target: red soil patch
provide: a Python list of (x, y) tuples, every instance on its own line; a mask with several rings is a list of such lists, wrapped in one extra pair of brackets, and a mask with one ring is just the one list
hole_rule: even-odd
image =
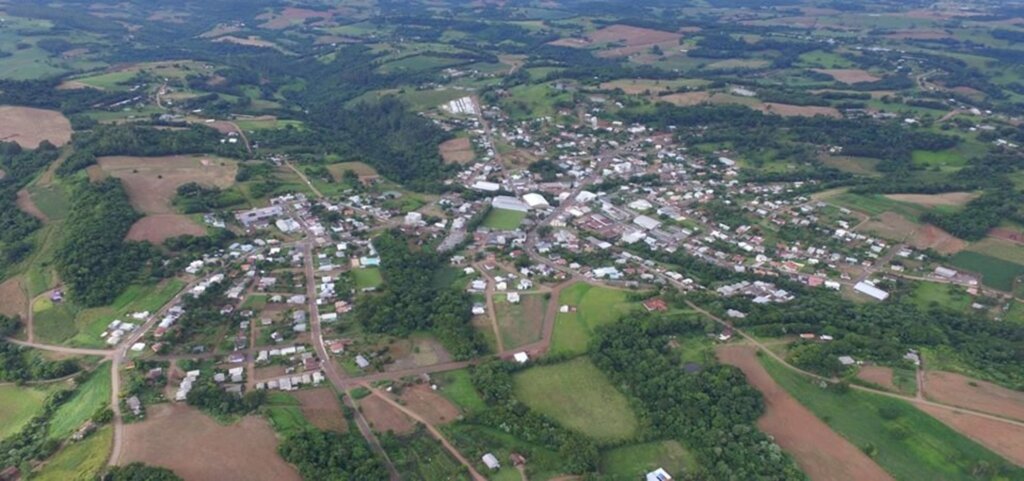
[(461, 137), (442, 142), (439, 146), (440, 154), (446, 163), (464, 163), (473, 161), (476, 158), (469, 138)]
[(387, 402), (375, 395), (370, 395), (359, 401), (359, 406), (363, 414), (373, 429), (379, 432), (393, 432), (396, 434), (409, 434), (415, 431), (415, 421)]
[(22, 278), (20, 276), (11, 278), (0, 284), (0, 315), (12, 316), (19, 316), (24, 319), (28, 313), (27, 311), (29, 303)]
[(294, 397), (299, 400), (301, 404), (300, 408), (304, 416), (315, 426), (320, 429), (332, 431), (345, 432), (348, 428), (341, 407), (339, 399), (335, 396), (334, 391), (328, 388), (319, 388), (321, 389), (301, 390), (293, 393)]
[(893, 381), (893, 371), (890, 367), (876, 366), (864, 366), (857, 373), (858, 378), (895, 392), (897, 389)]
[(48, 220), (47, 216), (40, 210), (31, 197), (30, 193), (26, 190), (22, 188), (17, 194), (16, 204), (19, 209), (43, 222), (47, 222)]
[(758, 106), (757, 109), (767, 113), (772, 113), (786, 117), (793, 116), (798, 116), (811, 117), (819, 115), (835, 118), (840, 118), (841, 114), (838, 110), (832, 107), (816, 106), (801, 106), (767, 102)]
[(954, 373), (938, 371), (927, 371), (925, 375), (925, 395), (929, 398), (947, 404), (1024, 421), (1024, 393), (1012, 390), (987, 382), (973, 379)]
[(44, 139), (58, 146), (64, 145), (70, 141), (72, 130), (69, 120), (60, 112), (26, 107), (0, 106), (0, 141), (17, 142), (21, 147), (35, 149)]
[(962, 414), (951, 410), (927, 405), (915, 404), (915, 406), (944, 423), (953, 429), (970, 438), (1010, 461), (1018, 465), (1024, 466), (1024, 427), (976, 416)]
[(222, 481), (226, 480), (271, 481), (300, 481), (301, 477), (294, 467), (284, 461), (277, 452), (278, 437), (262, 417), (248, 416), (231, 425), (225, 426), (194, 409), (180, 404), (164, 404), (149, 407), (146, 421), (126, 425), (121, 464), (139, 462), (169, 468), (188, 481)]
[(400, 398), (404, 405), (431, 424), (438, 425), (454, 421), (460, 414), (459, 409), (446, 398), (433, 391), (428, 384), (416, 384), (403, 390)]
[(170, 238), (183, 235), (202, 236), (206, 233), (205, 229), (186, 216), (175, 214), (163, 214), (157, 215), (145, 216), (132, 225), (126, 237), (128, 240), (139, 241), (148, 241), (155, 244), (160, 244)]
[(793, 456), (800, 468), (814, 481), (842, 481), (855, 479), (860, 481), (887, 480), (893, 479), (859, 449), (831, 430), (828, 426), (779, 386), (773, 380), (757, 359), (753, 348), (746, 346), (722, 346), (715, 351), (722, 362), (740, 368), (753, 386), (763, 393), (767, 412), (758, 420), (758, 428), (772, 436), (779, 445)]
[(843, 83), (851, 84), (865, 82), (871, 82), (880, 80), (880, 78), (864, 70), (858, 69), (814, 69), (814, 71), (832, 76), (836, 80)]

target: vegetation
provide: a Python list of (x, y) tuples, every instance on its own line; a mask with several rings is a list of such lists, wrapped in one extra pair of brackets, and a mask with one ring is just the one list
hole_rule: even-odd
[(138, 462), (122, 466), (115, 466), (111, 468), (100, 477), (100, 481), (181, 481), (181, 478), (168, 469), (160, 467), (150, 466)]
[(353, 481), (367, 479), (382, 479), (386, 477), (385, 471), (363, 440), (355, 434), (344, 434), (310, 430), (304, 430), (286, 437), (279, 446), (279, 451), (285, 460), (296, 465), (304, 478), (331, 481)]

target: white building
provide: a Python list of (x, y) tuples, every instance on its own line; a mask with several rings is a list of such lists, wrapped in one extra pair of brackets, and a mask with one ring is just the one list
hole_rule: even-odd
[(879, 301), (883, 301), (887, 299), (890, 294), (885, 291), (880, 289), (864, 281), (858, 283), (854, 286), (854, 290), (873, 298)]
[(488, 453), (482, 456), (482, 460), (487, 467), (492, 470), (500, 469), (500, 464), (498, 460), (495, 455), (491, 453)]
[(528, 193), (523, 196), (523, 200), (531, 209), (536, 208), (548, 208), (551, 206), (548, 202), (541, 194), (535, 193)]
[(527, 212), (530, 210), (530, 206), (526, 203), (514, 197), (506, 196), (497, 196), (492, 199), (492, 206), (493, 208), (523, 212)]

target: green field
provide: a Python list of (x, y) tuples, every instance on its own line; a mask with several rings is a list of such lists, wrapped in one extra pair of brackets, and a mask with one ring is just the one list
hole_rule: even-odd
[(642, 479), (646, 473), (661, 467), (674, 477), (679, 477), (686, 472), (691, 472), (697, 468), (695, 457), (676, 441), (658, 441), (620, 447), (603, 452), (601, 456), (601, 473), (613, 479)]
[(558, 301), (560, 305), (568, 305), (576, 308), (576, 312), (559, 313), (556, 318), (550, 351), (554, 354), (580, 354), (585, 353), (592, 334), (597, 327), (617, 320), (623, 315), (635, 308), (639, 304), (627, 301), (627, 291), (614, 289), (582, 283), (578, 283), (563, 290)]
[(111, 398), (111, 371), (109, 362), (99, 365), (86, 382), (77, 388), (77, 392), (54, 413), (49, 428), (48, 437), (55, 439), (64, 439), (73, 433), (95, 414), (101, 408), (109, 406)]
[(68, 445), (47, 462), (40, 471), (31, 478), (36, 481), (93, 481), (99, 472), (106, 464), (113, 438), (113, 430), (109, 426), (98, 430), (82, 441)]
[(0, 441), (18, 432), (34, 416), (39, 412), (45, 399), (54, 389), (43, 389), (31, 387), (23, 387), (10, 384), (0, 385), (0, 427)]
[(572, 97), (570, 93), (557, 90), (547, 83), (517, 86), (509, 90), (510, 97), (502, 99), (501, 106), (513, 119), (523, 120), (554, 116), (556, 112), (555, 104), (564, 101), (570, 101)]
[(823, 389), (803, 376), (766, 357), (760, 359), (776, 382), (836, 431), (856, 446), (867, 451), (880, 466), (900, 481), (913, 481), (925, 479), (952, 481), (965, 481), (979, 479), (970, 474), (984, 464), (1013, 471), (1012, 477), (1001, 479), (1020, 479), (1024, 472), (1017, 468), (1013, 468), (1001, 458), (904, 401), (854, 390), (843, 393)]
[(862, 212), (871, 216), (877, 216), (888, 211), (895, 212), (904, 216), (911, 220), (915, 220), (921, 216), (926, 210), (921, 207), (913, 204), (892, 200), (882, 195), (874, 194), (866, 194), (842, 193), (826, 199), (829, 203), (852, 210)]
[(494, 299), (495, 312), (503, 342), (506, 348), (512, 348), (529, 344), (541, 340), (543, 336), (543, 321), (548, 302), (542, 294), (521, 294), (519, 303), (514, 304), (507, 301), (507, 296), (503, 294), (495, 294)]
[(523, 212), (496, 208), (492, 208), (488, 213), (482, 224), (485, 227), (495, 230), (513, 230), (517, 229), (527, 214)]
[(369, 268), (361, 268), (353, 270), (352, 272), (355, 284), (357, 289), (374, 288), (378, 287), (384, 282), (379, 268), (371, 267)]
[(920, 282), (914, 288), (911, 295), (912, 300), (920, 309), (927, 310), (932, 303), (938, 304), (944, 308), (961, 312), (966, 311), (972, 302), (971, 297), (961, 288), (952, 285), (926, 282)]
[(301, 411), (300, 402), (288, 393), (280, 392), (275, 392), (268, 395), (266, 404), (264, 407), (264, 413), (273, 428), (279, 433), (286, 436), (297, 431), (309, 429), (314, 429), (314, 427), (305, 417)]
[(273, 129), (281, 129), (291, 127), (298, 129), (304, 128), (304, 124), (300, 121), (296, 120), (272, 119), (255, 119), (253, 120), (236, 120), (235, 122), (238, 127), (244, 131), (266, 130)]
[(440, 387), (439, 392), (467, 413), (479, 412), (487, 408), (486, 404), (473, 386), (469, 372), (463, 368), (459, 370), (445, 372), (434, 375), (435, 380)]
[(951, 257), (950, 262), (955, 267), (980, 274), (984, 285), (1000, 290), (1008, 292), (1012, 290), (1015, 280), (1019, 275), (1024, 275), (1024, 265), (1018, 264), (972, 251), (962, 251)]
[(49, 221), (58, 221), (65, 218), (70, 208), (70, 203), (66, 191), (59, 185), (55, 184), (50, 186), (42, 187), (35, 185), (28, 187), (28, 191), (33, 202), (46, 216)]
[(627, 400), (587, 358), (578, 358), (564, 363), (531, 368), (515, 375), (515, 394), (521, 401), (535, 410), (556, 420), (565, 426), (580, 432), (599, 441), (610, 442), (629, 439), (637, 434), (638, 421)]

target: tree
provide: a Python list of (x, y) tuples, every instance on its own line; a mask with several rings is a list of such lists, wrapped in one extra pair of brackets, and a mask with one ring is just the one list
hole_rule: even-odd
[(183, 480), (172, 471), (166, 468), (150, 466), (137, 462), (122, 466), (116, 466), (112, 467), (100, 477), (100, 481), (181, 481)]

